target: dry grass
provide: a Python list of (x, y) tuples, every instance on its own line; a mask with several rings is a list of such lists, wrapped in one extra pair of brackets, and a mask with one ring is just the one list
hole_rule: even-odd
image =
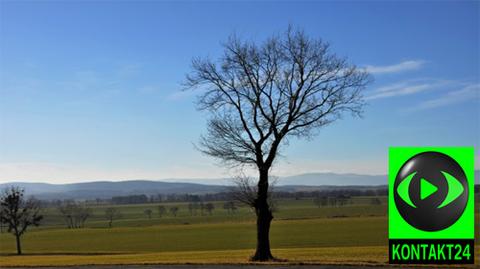
[[(107, 254), (95, 253), (81, 255), (77, 254), (51, 254), (45, 255), (41, 254), (17, 256), (13, 255), (9, 255), (1, 257), (0, 262), (0, 266), (62, 266), (85, 265), (97, 265), (116, 264), (120, 265), (133, 264), (246, 264), (251, 263), (247, 260), (254, 250), (229, 250), (227, 251), (191, 251), (169, 252), (141, 253), (134, 254), (130, 253), (111, 253)], [(288, 259), (283, 263), (304, 264), (364, 264), (375, 265), (386, 264), (388, 259), (387, 254), (388, 250), (384, 247), (329, 247), (325, 248), (306, 248), (284, 249), (274, 249), (273, 254), (282, 259)]]

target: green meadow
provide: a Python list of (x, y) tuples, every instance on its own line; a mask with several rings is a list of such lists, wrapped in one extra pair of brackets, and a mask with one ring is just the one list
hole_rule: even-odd
[[(115, 221), (110, 229), (104, 215), (105, 205), (93, 206), (93, 215), (86, 223), (86, 228), (66, 229), (57, 208), (48, 208), (44, 210), (45, 218), (44, 225), (28, 232), (23, 238), (23, 248), (25, 255), (20, 257), (15, 255), (15, 244), (13, 236), (4, 232), (0, 236), (0, 266), (37, 265), (119, 264), (158, 263), (246, 263), (255, 246), (255, 215), (248, 207), (241, 207), (234, 213), (229, 213), (222, 208), (223, 202), (216, 202), (213, 213), (190, 215), (186, 203), (171, 204), (167, 203), (161, 204), (167, 207), (177, 206), (181, 209), (176, 217), (168, 214), (160, 218), (157, 212), (158, 204), (127, 205), (117, 206), (122, 215), (121, 219)], [(271, 229), (271, 242), (274, 254), (290, 262), (360, 264), (383, 264), (387, 262), (387, 213), (386, 200), (383, 196), (381, 205), (372, 205), (369, 197), (358, 197), (346, 206), (329, 206), (317, 207), (311, 199), (297, 200), (280, 200)], [(151, 220), (143, 212), (150, 208), (153, 212)]]

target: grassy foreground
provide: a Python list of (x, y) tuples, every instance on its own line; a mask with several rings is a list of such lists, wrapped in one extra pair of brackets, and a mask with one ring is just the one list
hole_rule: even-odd
[[(182, 225), (163, 225), (132, 227), (70, 229), (43, 229), (25, 234), (23, 242), (25, 255), (20, 256), (14, 255), (15, 247), (13, 236), (6, 234), (0, 235), (0, 266), (28, 266), (106, 264), (149, 264), (220, 263), (248, 263), (249, 256), (253, 254), (255, 243), (255, 223), (251, 221)], [(271, 233), (271, 241), (274, 255), (291, 263), (362, 264), (383, 264), (387, 261), (386, 252), (386, 217), (357, 217), (355, 218), (329, 218), (294, 220), (278, 220), (273, 223)]]
[[(95, 217), (84, 229), (66, 229), (59, 220), (54, 209), (47, 212), (47, 225), (30, 231), (23, 236), (22, 243), (25, 255), (19, 256), (15, 255), (15, 242), (12, 234), (0, 233), (0, 267), (11, 266), (57, 266), (100, 264), (246, 264), (255, 247), (255, 221), (253, 212), (241, 207), (233, 216), (217, 209), (212, 215), (202, 215), (192, 216), (188, 214), (184, 204), (180, 204), (184, 209), (179, 216), (147, 219), (142, 213), (144, 208), (151, 205), (119, 206), (125, 217), (115, 222), (114, 228), (108, 229), (101, 215), (102, 207), (95, 208)], [(301, 200), (282, 201), (271, 228), (271, 242), (273, 254), (279, 258), (289, 260), (285, 263), (348, 264), (385, 265), (388, 261), (386, 205), (374, 206), (358, 201), (354, 204), (342, 207), (316, 207), (311, 201)], [(477, 244), (476, 261), (480, 259)]]
[[(48, 229), (27, 233), (23, 239), (23, 248), (25, 254), (52, 254), (63, 253), (74, 254), (97, 253), (132, 253), (155, 252), (236, 250), (250, 249), (255, 246), (255, 222), (244, 222), (242, 223), (226, 223), (183, 225), (160, 225), (145, 227), (122, 227), (109, 229), (103, 228), (63, 229)], [(387, 236), (386, 231), (387, 221), (385, 217), (362, 217), (360, 218), (340, 218), (296, 220), (281, 220), (273, 222), (271, 230), (271, 243), (273, 248), (304, 248), (327, 247), (370, 246), (385, 246), (387, 242)], [(9, 234), (1, 234), (0, 253), (5, 254), (15, 253), (15, 246), (14, 237)]]
[[(0, 266), (46, 266), (50, 265), (63, 266), (67, 266), (93, 264), (116, 264), (120, 265), (133, 264), (183, 264), (187, 263), (206, 264), (244, 264), (248, 263), (247, 257), (253, 253), (253, 249), (242, 249), (244, 250), (211, 251), (160, 252), (135, 254), (114, 254), (94, 255), (90, 254), (80, 255), (26, 255), (21, 258), (14, 256), (3, 256), (0, 260)], [(363, 264), (374, 265), (385, 264), (388, 258), (386, 254), (388, 250), (384, 247), (375, 246), (377, 247), (344, 247), (338, 248), (334, 247), (318, 248), (273, 249), (274, 254), (284, 259), (289, 259), (284, 263), (304, 263), (341, 264)]]

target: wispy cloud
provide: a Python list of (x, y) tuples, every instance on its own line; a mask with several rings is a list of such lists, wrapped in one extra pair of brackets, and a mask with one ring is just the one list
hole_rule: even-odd
[(192, 98), (204, 90), (200, 88), (199, 89), (191, 90), (192, 89), (186, 90), (177, 90), (172, 92), (168, 95), (167, 95), (166, 99), (172, 101), (176, 101)]
[(382, 74), (397, 73), (407, 71), (417, 70), (421, 68), (426, 62), (423, 60), (407, 60), (409, 61), (404, 61), (397, 64), (382, 66), (367, 65), (365, 68), (369, 73), (374, 74)]
[(371, 92), (365, 99), (370, 100), (402, 96), (415, 94), (436, 88), (445, 86), (452, 82), (448, 81), (440, 80), (422, 79), (417, 80), (412, 80), (396, 83), (389, 85), (381, 87)]
[(438, 97), (433, 99), (427, 100), (421, 103), (416, 107), (411, 110), (421, 110), (430, 109), (462, 103), (467, 101), (476, 100), (480, 100), (480, 84), (476, 84), (471, 84), (464, 86), (460, 89), (450, 91)]
[(383, 99), (418, 94), (429, 91), (433, 92), (427, 96), (431, 97), (433, 93), (435, 97), (426, 100), (409, 108), (408, 111), (413, 111), (429, 109), (462, 103), (471, 100), (480, 100), (480, 84), (472, 82), (463, 81), (432, 79), (416, 79), (387, 85), (376, 89), (370, 92), (365, 98), (367, 100)]

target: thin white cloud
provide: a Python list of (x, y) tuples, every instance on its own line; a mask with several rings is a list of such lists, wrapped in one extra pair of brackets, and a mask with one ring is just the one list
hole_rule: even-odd
[(187, 99), (189, 99), (195, 96), (204, 90), (205, 89), (200, 88), (198, 89), (193, 89), (195, 90), (190, 89), (186, 90), (177, 90), (172, 92), (168, 95), (166, 97), (167, 100), (173, 101), (177, 101)]
[(404, 61), (397, 64), (382, 66), (377, 66), (369, 65), (365, 66), (365, 68), (369, 73), (374, 74), (382, 74), (397, 73), (407, 71), (417, 70), (421, 68), (426, 62), (423, 60), (407, 60), (409, 61)]
[(396, 83), (389, 85), (381, 87), (371, 92), (365, 98), (366, 100), (370, 100), (410, 95), (419, 93), (430, 90), (434, 88), (444, 87), (450, 83), (450, 81), (440, 80), (422, 79), (417, 80), (412, 80)]
[(480, 100), (480, 84), (469, 84), (458, 90), (450, 91), (443, 95), (436, 98), (425, 101), (417, 106), (412, 110), (420, 110), (431, 109), (446, 106), (462, 103), (467, 101), (476, 100)]
[(378, 92), (366, 97), (365, 100), (370, 100), (384, 98), (399, 96), (409, 95), (425, 91), (432, 88), (432, 86), (428, 84), (420, 84), (418, 85), (394, 85), (379, 89), (379, 91)]

